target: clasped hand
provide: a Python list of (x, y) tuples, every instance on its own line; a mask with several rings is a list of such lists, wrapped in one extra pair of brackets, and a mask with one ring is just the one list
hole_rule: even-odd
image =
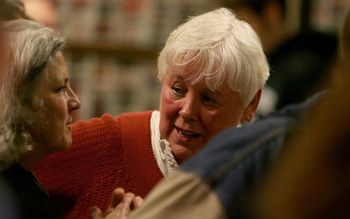
[(94, 219), (127, 219), (130, 211), (137, 208), (142, 204), (143, 200), (140, 196), (136, 196), (134, 193), (128, 192), (127, 193), (121, 188), (117, 188), (112, 192), (112, 196), (111, 203), (109, 207), (105, 213), (104, 213), (97, 207), (93, 207), (92, 209), (91, 218)]

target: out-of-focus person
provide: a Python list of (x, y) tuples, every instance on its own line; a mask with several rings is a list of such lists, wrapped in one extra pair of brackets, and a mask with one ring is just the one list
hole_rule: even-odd
[[(26, 19), (28, 18), (25, 13), (23, 3), (19, 0), (0, 0), (0, 22), (11, 21), (9, 20), (20, 19)], [(5, 65), (7, 65), (9, 61), (7, 56), (6, 54), (8, 43), (2, 38), (4, 38), (2, 32), (0, 32), (0, 52), (1, 50), (0, 57), (0, 83), (6, 81), (4, 78), (6, 75), (4, 71), (6, 71)]]
[(22, 0), (24, 7), (26, 13), (29, 18), (52, 28), (58, 28), (59, 17), (58, 16), (57, 1), (53, 0)]
[(3, 21), (7, 21), (17, 19), (24, 19), (28, 18), (25, 12), (23, 2), (20, 0), (0, 0), (0, 6), (1, 4), (0, 11), (0, 20)]
[(89, 218), (93, 206), (100, 208), (103, 212), (107, 209), (112, 191), (119, 187), (144, 197), (163, 176), (168, 176), (182, 163), (200, 150), (211, 139), (226, 128), (239, 126), (252, 120), (260, 99), (262, 89), (269, 75), (269, 68), (259, 38), (249, 24), (239, 19), (229, 10), (222, 8), (192, 18), (174, 30), (170, 35), (158, 58), (158, 77), (162, 84), (159, 110), (143, 112), (126, 113), (116, 117), (106, 114), (99, 118), (94, 118), (88, 121), (78, 121), (73, 126), (73, 145), (70, 151), (55, 154), (42, 162), (33, 170), (56, 203), (55, 207), (67, 218)]
[(350, 218), (350, 147), (349, 143), (350, 129), (350, 97), (349, 92), (350, 74), (350, 13), (348, 13), (343, 31), (342, 42), (343, 59), (338, 68), (333, 81), (333, 90), (330, 96), (324, 104), (318, 110), (315, 114), (311, 115), (307, 123), (303, 124), (299, 129), (298, 135), (289, 143), (288, 148), (282, 155), (279, 160), (278, 164), (273, 167), (272, 172), (262, 186), (260, 190), (257, 194), (257, 213), (260, 219), (277, 219), (281, 218), (292, 219), (296, 218), (301, 219), (308, 219), (312, 218), (323, 219), (328, 219), (332, 218), (343, 219)]
[(272, 111), (280, 109), (286, 105), (301, 102), (319, 91), (323, 88), (318, 86), (321, 80), (326, 81), (334, 66), (338, 50), (338, 39), (336, 34), (330, 34), (321, 32), (308, 27), (303, 28), (297, 31), (291, 30), (286, 21), (287, 17), (287, 0), (225, 0), (225, 5), (234, 10), (237, 14), (250, 22), (257, 32), (263, 44), (264, 50), (267, 55), (271, 71), (270, 77), (267, 83), (265, 94), (262, 98), (259, 114), (265, 115)]
[[(48, 194), (40, 185), (29, 169), (46, 156), (54, 152), (67, 149), (71, 144), (71, 136), (72, 112), (81, 106), (79, 101), (69, 84), (69, 76), (62, 52), (65, 40), (53, 30), (33, 21), (21, 19), (11, 21), (1, 23), (1, 30), (4, 35), (7, 50), (3, 51), (2, 55), (6, 58), (3, 81), (0, 85), (0, 101), (2, 105), (0, 112), (0, 183), (4, 189), (1, 197), (7, 200), (0, 200), (9, 203), (15, 210), (16, 218), (56, 218), (52, 210)], [(1, 218), (6, 218), (6, 213), (0, 212)]]

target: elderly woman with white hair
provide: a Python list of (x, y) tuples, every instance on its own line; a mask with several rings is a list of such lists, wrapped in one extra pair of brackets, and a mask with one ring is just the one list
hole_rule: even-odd
[[(2, 23), (1, 30), (4, 34), (7, 44), (7, 50), (3, 53), (8, 63), (4, 66), (3, 80), (0, 86), (0, 101), (2, 105), (0, 111), (0, 183), (11, 193), (9, 202), (16, 210), (17, 218), (54, 218), (47, 193), (41, 188), (30, 170), (36, 163), (51, 153), (69, 148), (72, 140), (71, 135), (72, 112), (80, 107), (79, 100), (71, 88), (69, 82), (69, 76), (62, 52), (64, 41), (54, 30), (32, 21), (20, 19)], [(7, 218), (5, 214), (0, 217)]]
[(261, 93), (269, 74), (269, 68), (259, 38), (249, 24), (239, 19), (229, 10), (222, 8), (191, 18), (172, 32), (158, 58), (158, 77), (162, 84), (159, 110), (144, 112), (128, 113), (115, 117), (106, 114), (99, 118), (95, 118), (88, 121), (79, 121), (73, 125), (73, 144), (70, 151), (55, 154), (42, 162), (35, 168), (35, 172), (44, 186), (56, 201), (57, 207), (66, 218), (89, 218), (92, 206), (97, 206), (103, 211), (107, 209), (112, 191), (118, 186), (144, 197), (161, 178), (170, 174), (183, 162), (199, 151), (207, 142), (224, 129), (246, 123), (252, 120), (260, 99)]

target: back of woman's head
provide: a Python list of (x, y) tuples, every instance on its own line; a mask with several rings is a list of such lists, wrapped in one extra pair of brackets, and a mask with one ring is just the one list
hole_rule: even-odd
[(255, 32), (247, 22), (240, 20), (228, 9), (222, 8), (197, 16), (193, 17), (173, 31), (167, 40), (165, 45), (158, 58), (158, 78), (162, 81), (169, 69), (184, 66), (194, 70), (193, 75), (192, 82), (196, 83), (203, 79), (206, 81), (208, 87), (213, 90), (226, 83), (230, 89), (238, 92), (241, 96), (243, 104), (247, 105), (259, 89), (263, 87), (269, 75), (269, 67), (259, 39)]
[(19, 155), (31, 149), (32, 144), (31, 137), (25, 127), (25, 121), (21, 121), (21, 112), (23, 104), (32, 101), (32, 92), (36, 85), (36, 80), (40, 74), (46, 70), (53, 56), (64, 47), (64, 41), (55, 31), (36, 22), (28, 20), (19, 19), (3, 23), (1, 28), (7, 38), (8, 44), (8, 58), (7, 73), (5, 79), (6, 80), (1, 86), (1, 92), (0, 96), (2, 105), (0, 116), (0, 167), (5, 166), (17, 160)]

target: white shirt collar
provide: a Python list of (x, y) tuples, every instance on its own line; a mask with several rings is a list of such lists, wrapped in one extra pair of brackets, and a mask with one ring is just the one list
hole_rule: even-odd
[(161, 171), (164, 176), (167, 176), (178, 168), (179, 166), (172, 153), (168, 141), (160, 138), (160, 132), (159, 127), (160, 119), (160, 115), (159, 111), (153, 111), (151, 117), (150, 123), (151, 131), (151, 135), (152, 147), (155, 158), (159, 167)]

